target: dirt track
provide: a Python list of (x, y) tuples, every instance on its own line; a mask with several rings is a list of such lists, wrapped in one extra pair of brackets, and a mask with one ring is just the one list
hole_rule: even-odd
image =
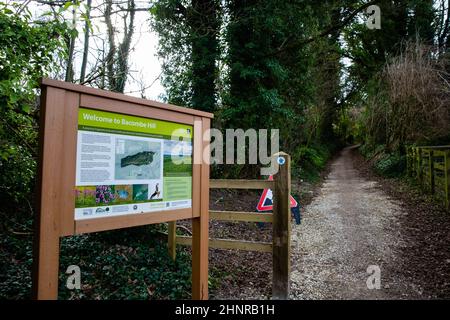
[[(352, 159), (352, 148), (347, 148), (331, 163), (331, 171), (324, 183), (318, 196), (304, 209), (302, 225), (294, 225), (292, 235), (292, 268), (291, 299), (420, 299), (423, 291), (419, 286), (402, 276), (402, 269), (406, 266), (400, 255), (401, 249), (409, 245), (400, 232), (400, 217), (406, 214), (400, 203), (392, 199), (379, 188), (378, 182), (369, 180), (359, 174)], [(381, 273), (381, 289), (368, 289), (366, 282), (369, 275), (366, 268), (371, 265), (379, 266)]]

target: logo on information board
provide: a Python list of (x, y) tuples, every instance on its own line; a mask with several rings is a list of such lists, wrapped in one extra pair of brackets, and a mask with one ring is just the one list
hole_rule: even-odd
[[(257, 206), (257, 210), (261, 212), (262, 211), (272, 211), (273, 209), (273, 194), (271, 189), (264, 189)], [(298, 205), (297, 201), (290, 195), (290, 204), (291, 208), (297, 207)], [(270, 175), (268, 180), (272, 182), (274, 176)]]

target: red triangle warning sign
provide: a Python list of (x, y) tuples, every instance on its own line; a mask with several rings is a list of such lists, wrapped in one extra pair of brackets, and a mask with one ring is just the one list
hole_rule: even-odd
[[(257, 206), (257, 210), (261, 212), (262, 211), (272, 211), (273, 209), (273, 195), (271, 189), (264, 189)], [(291, 208), (299, 206), (296, 200), (290, 195), (290, 202)], [(273, 180), (273, 176), (271, 175), (270, 175), (268, 180)]]

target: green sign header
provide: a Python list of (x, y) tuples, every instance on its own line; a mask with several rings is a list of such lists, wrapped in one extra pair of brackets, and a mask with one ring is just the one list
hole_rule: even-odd
[(188, 125), (165, 121), (133, 116), (90, 109), (80, 108), (78, 116), (78, 126), (84, 126), (93, 127), (116, 130), (155, 135), (173, 136), (175, 138), (185, 138), (192, 139), (193, 133), (192, 126)]

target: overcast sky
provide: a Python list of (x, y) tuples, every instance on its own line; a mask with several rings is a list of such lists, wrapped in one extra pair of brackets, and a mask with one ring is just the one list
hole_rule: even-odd
[[(129, 58), (131, 75), (128, 79), (125, 91), (126, 94), (140, 97), (140, 87), (138, 83), (141, 79), (147, 88), (145, 92), (146, 99), (156, 100), (160, 100), (159, 95), (165, 92), (160, 81), (161, 67), (161, 61), (156, 57), (158, 42), (158, 36), (150, 27), (150, 13), (143, 11), (137, 11), (135, 17), (135, 30), (132, 45), (132, 50)], [(95, 9), (91, 12), (93, 25), (94, 33), (98, 38), (92, 37), (90, 43), (90, 47), (100, 46), (101, 41), (98, 39), (107, 39), (106, 28), (102, 18), (94, 18), (102, 13)], [(84, 21), (77, 21), (77, 28), (80, 33), (76, 49), (75, 70), (79, 70), (81, 62), (81, 55)], [(44, 12), (48, 10), (49, 6), (40, 4), (32, 0), (27, 6), (36, 18)], [(136, 0), (136, 6), (140, 8), (149, 8), (149, 0)], [(92, 7), (94, 8), (104, 3), (104, 0), (93, 0)], [(12, 0), (0, 0), (0, 2), (6, 3), (17, 2), (23, 4), (28, 2), (25, 0), (16, 1)], [(116, 17), (115, 25), (119, 30), (122, 25), (122, 20), (118, 17)], [(96, 51), (92, 50), (88, 61), (93, 62), (97, 59), (94, 55)], [(120, 33), (117, 40), (121, 39), (122, 35)], [(84, 7), (80, 10), (84, 11)], [(70, 18), (70, 11), (68, 13)]]

